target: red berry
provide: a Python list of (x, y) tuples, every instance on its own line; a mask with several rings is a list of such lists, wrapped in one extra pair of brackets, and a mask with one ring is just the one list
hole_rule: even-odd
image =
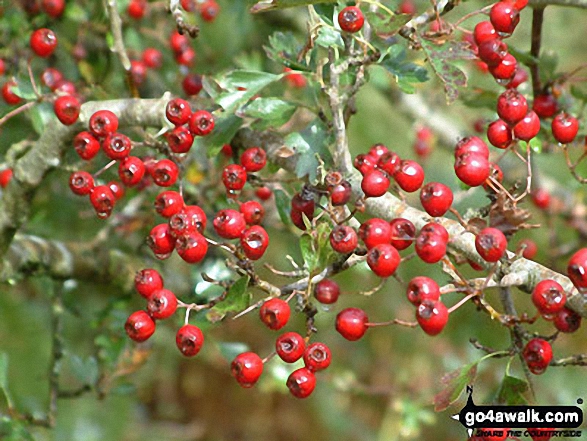
[(497, 32), (508, 35), (514, 31), (520, 19), (519, 12), (511, 3), (504, 1), (500, 1), (495, 3), (490, 12), (490, 19), (492, 24)]
[(260, 200), (265, 201), (266, 201), (271, 198), (272, 192), (270, 188), (265, 186), (256, 189), (255, 194)]
[(47, 67), (43, 72), (41, 76), (41, 80), (43, 84), (44, 84), (52, 90), (56, 90), (55, 89), (58, 83), (64, 80), (63, 75), (60, 71), (51, 67)]
[(541, 118), (548, 118), (553, 116), (557, 112), (558, 108), (558, 103), (555, 97), (550, 93), (546, 93), (535, 96), (533, 104), (533, 109), (536, 114)]
[(513, 141), (512, 130), (508, 124), (504, 120), (499, 119), (489, 124), (487, 131), (488, 141), (494, 146), (501, 149), (504, 149), (510, 146)]
[(496, 228), (489, 227), (482, 230), (477, 236), (475, 240), (475, 246), (477, 251), (484, 260), (488, 262), (497, 262), (505, 254), (507, 246), (507, 240), (504, 234)]
[(269, 237), (266, 231), (262, 226), (254, 225), (244, 231), (239, 239), (244, 252), (247, 257), (252, 260), (258, 260), (264, 255), (269, 243)]
[(582, 317), (574, 311), (569, 309), (565, 307), (554, 316), (553, 324), (558, 331), (565, 333), (572, 333), (578, 330), (581, 324)]
[(5, 102), (10, 105), (15, 105), (21, 103), (21, 98), (13, 92), (12, 88), (18, 85), (15, 80), (6, 81), (2, 87), (2, 95)]
[(501, 119), (511, 126), (515, 125), (518, 122), (528, 113), (528, 105), (524, 96), (515, 89), (508, 89), (498, 97), (497, 106), (497, 113)]
[(246, 169), (242, 166), (237, 164), (230, 164), (224, 167), (222, 175), (222, 179), (223, 183), (227, 190), (232, 191), (239, 191), (243, 188), (247, 181), (247, 173)]
[(98, 217), (102, 219), (109, 217), (114, 207), (115, 201), (115, 197), (108, 185), (101, 185), (93, 188), (90, 193), (90, 201), (94, 208)]
[(423, 169), (417, 162), (410, 160), (401, 161), (399, 170), (393, 177), (401, 189), (407, 192), (415, 192), (422, 186), (425, 177)]
[(74, 194), (79, 195), (86, 195), (90, 193), (94, 187), (94, 180), (91, 174), (87, 172), (83, 171), (78, 171), (70, 174), (69, 184), (70, 188)]
[(142, 56), (142, 61), (148, 68), (157, 69), (161, 67), (163, 62), (163, 58), (160, 51), (152, 47), (148, 47), (143, 51)]
[(354, 6), (349, 6), (344, 8), (339, 12), (338, 17), (338, 22), (341, 29), (346, 32), (355, 33), (361, 30), (363, 26), (364, 22), (364, 17), (362, 11), (358, 7)]
[(416, 229), (413, 223), (407, 219), (399, 218), (395, 218), (389, 222), (391, 229), (391, 244), (398, 250), (403, 250), (407, 248), (414, 242), (416, 235)]
[(62, 124), (66, 125), (70, 125), (74, 124), (77, 120), (79, 116), (80, 110), (80, 103), (75, 97), (71, 96), (59, 96), (54, 103), (54, 111), (57, 117)]
[(125, 324), (125, 330), (128, 336), (133, 340), (137, 342), (141, 342), (145, 341), (153, 335), (156, 326), (154, 320), (144, 311), (137, 311), (129, 316)]
[(486, 143), (480, 138), (476, 136), (462, 138), (456, 145), (454, 152), (455, 159), (456, 159), (465, 154), (478, 154), (488, 159), (489, 157), (489, 149)]
[(244, 151), (240, 157), (240, 161), (241, 165), (245, 168), (247, 172), (255, 172), (259, 171), (264, 168), (267, 162), (267, 156), (265, 150), (259, 147), (251, 147)]
[(420, 200), (423, 207), (430, 216), (436, 217), (443, 216), (451, 206), (453, 201), (453, 194), (450, 188), (441, 183), (435, 182), (431, 182), (422, 187), (420, 194)]
[(37, 30), (33, 32), (30, 38), (30, 45), (33, 51), (39, 56), (45, 58), (50, 56), (54, 51), (57, 46), (57, 38), (54, 32), (49, 29), (43, 28)]
[(155, 163), (151, 172), (151, 175), (155, 184), (162, 187), (168, 187), (174, 185), (177, 180), (179, 173), (179, 169), (177, 165), (172, 161), (168, 159), (161, 159)]
[(70, 81), (66, 80), (61, 80), (55, 85), (54, 92), (59, 95), (73, 95), (77, 94), (75, 85)]
[(382, 170), (390, 176), (394, 176), (399, 171), (401, 162), (401, 158), (395, 153), (390, 151), (386, 151), (383, 155), (379, 156), (376, 164), (378, 168)]
[(127, 12), (130, 17), (136, 20), (142, 19), (145, 14), (147, 4), (145, 0), (131, 0), (127, 8)]
[(587, 288), (587, 248), (583, 248), (579, 250), (570, 258), (567, 269), (567, 273), (572, 282), (577, 288), (582, 289)]
[(213, 115), (209, 112), (205, 110), (198, 110), (193, 113), (190, 118), (189, 123), (189, 128), (194, 136), (205, 136), (212, 132), (215, 123)]
[(100, 148), (100, 143), (90, 132), (84, 131), (77, 134), (74, 139), (73, 144), (77, 154), (84, 160), (90, 160), (96, 156)]
[(353, 163), (354, 167), (364, 176), (369, 172), (375, 169), (377, 163), (376, 159), (372, 156), (365, 154), (360, 154), (355, 157)]
[(370, 249), (379, 244), (390, 244), (392, 230), (390, 224), (384, 220), (379, 218), (373, 218), (366, 221), (360, 226), (358, 234), (369, 250)]
[(163, 217), (168, 218), (181, 211), (184, 207), (184, 202), (183, 198), (179, 192), (173, 191), (162, 191), (156, 198), (154, 203), (156, 211)]
[(101, 110), (96, 112), (90, 117), (89, 124), (89, 128), (93, 135), (99, 138), (105, 137), (110, 134), (114, 133), (118, 128), (118, 119), (116, 115), (112, 112), (108, 110)]
[(530, 371), (537, 375), (543, 374), (553, 357), (552, 348), (549, 342), (539, 338), (534, 338), (527, 343), (522, 352), (522, 355)]
[(13, 170), (9, 168), (0, 171), (0, 187), (5, 188), (7, 187), (12, 178), (13, 174)]
[(171, 151), (175, 153), (180, 154), (187, 153), (191, 149), (193, 142), (193, 136), (187, 127), (183, 126), (178, 126), (166, 135), (166, 138)]
[(365, 194), (365, 197), (380, 197), (386, 193), (390, 185), (390, 181), (387, 174), (377, 169), (374, 169), (365, 174), (361, 182), (361, 188)]
[(204, 21), (209, 22), (214, 21), (220, 10), (220, 6), (218, 4), (215, 0), (206, 0), (200, 7), (200, 15)]
[(440, 289), (437, 283), (432, 279), (425, 276), (417, 276), (408, 283), (407, 290), (407, 299), (413, 304), (417, 306), (425, 300), (436, 301), (440, 299)]
[(458, 157), (454, 166), (455, 172), (458, 178), (464, 183), (472, 187), (478, 186), (484, 183), (487, 178), (489, 177), (490, 171), (489, 161), (485, 157), (478, 154), (469, 153)]
[(147, 71), (147, 67), (143, 61), (131, 60), (131, 67), (130, 72), (133, 83), (138, 86), (142, 84), (146, 79)]
[(567, 144), (572, 142), (575, 138), (578, 132), (579, 126), (578, 120), (574, 117), (564, 112), (562, 112), (555, 116), (551, 124), (552, 132), (554, 137), (559, 143), (563, 144)]
[[(516, 65), (515, 72), (512, 79), (506, 86), (508, 88), (516, 88), (520, 85), (524, 83), (528, 80), (529, 76), (526, 70), (518, 66), (515, 58), (509, 53), (500, 64), (494, 69), (500, 71), (497, 73), (506, 75), (507, 73), (508, 66), (512, 64)], [(494, 72), (494, 77), (497, 79), (506, 79), (506, 77), (497, 75)]]
[(421, 260), (427, 263), (435, 263), (441, 260), (445, 256), (446, 252), (447, 242), (446, 238), (439, 234), (427, 232), (420, 232), (416, 238), (415, 249), (417, 254)]
[(179, 256), (186, 262), (192, 264), (198, 263), (204, 259), (208, 250), (208, 244), (206, 239), (203, 235), (196, 231), (189, 231), (177, 237), (175, 247)]
[(345, 254), (353, 252), (356, 248), (358, 244), (358, 238), (357, 234), (353, 228), (349, 226), (337, 225), (331, 232), (329, 238), (331, 246), (333, 250), (339, 253)]
[(291, 394), (297, 398), (303, 399), (309, 396), (315, 388), (316, 381), (314, 373), (310, 370), (306, 368), (299, 368), (291, 373), (286, 382), (286, 384)]
[(160, 289), (153, 292), (148, 301), (147, 306), (147, 310), (150, 316), (154, 319), (165, 319), (174, 314), (177, 308), (177, 299), (174, 293), (166, 289)]
[(213, 221), (213, 226), (217, 234), (221, 237), (227, 239), (235, 239), (241, 236), (246, 227), (245, 219), (241, 213), (233, 209), (223, 209), (217, 213)]
[(132, 146), (131, 140), (125, 135), (118, 133), (110, 134), (103, 140), (102, 146), (104, 153), (111, 159), (116, 160), (120, 160), (126, 158), (130, 153)]
[(189, 205), (190, 206), (185, 206), (176, 213), (171, 216), (169, 223), (170, 228), (173, 236), (177, 237), (190, 232), (196, 232), (203, 233), (207, 223), (207, 218), (205, 213), (199, 206)]
[(356, 308), (346, 308), (337, 314), (335, 326), (337, 331), (346, 339), (350, 341), (356, 341), (363, 337), (368, 327), (368, 316), (362, 309)]
[(418, 306), (416, 312), (416, 318), (420, 326), (426, 334), (433, 336), (438, 335), (443, 329), (447, 323), (449, 314), (445, 305), (441, 301), (423, 300)]
[(140, 183), (145, 173), (145, 167), (143, 161), (137, 157), (129, 156), (120, 162), (118, 172), (120, 179), (125, 186), (134, 186)]
[(42, 0), (41, 5), (42, 8), (46, 14), (53, 18), (57, 18), (61, 16), (65, 8), (65, 0)]
[(340, 289), (338, 284), (334, 281), (330, 279), (323, 279), (315, 285), (314, 291), (314, 295), (318, 302), (325, 304), (331, 304), (336, 303), (340, 294)]
[(481, 21), (476, 25), (474, 29), (473, 36), (476, 45), (479, 45), (487, 41), (493, 40), (499, 38), (497, 32), (493, 26), (490, 21)]
[(291, 205), (290, 218), (295, 226), (302, 230), (306, 230), (306, 226), (303, 219), (303, 214), (307, 217), (309, 221), (312, 221), (314, 215), (315, 203), (313, 196), (310, 192), (306, 192), (302, 191), (302, 194), (298, 193), (292, 198)]
[(527, 259), (532, 259), (536, 256), (538, 249), (537, 245), (536, 244), (533, 240), (529, 239), (525, 238), (527, 239), (522, 239), (518, 244), (518, 248), (524, 247), (522, 256)]
[(538, 208), (545, 209), (549, 208), (550, 202), (550, 198), (551, 200), (550, 194), (546, 189), (540, 188), (531, 192), (532, 201)]
[(166, 116), (169, 121), (176, 126), (180, 126), (187, 123), (189, 121), (191, 114), (191, 109), (189, 104), (187, 101), (180, 98), (176, 98), (169, 101), (166, 106)]
[(496, 66), (500, 64), (505, 58), (508, 54), (508, 48), (506, 44), (500, 39), (490, 39), (492, 40), (485, 41), (478, 46), (478, 54), (480, 59), (487, 64), (488, 67)]
[(201, 330), (197, 326), (186, 324), (179, 329), (176, 335), (176, 345), (182, 354), (187, 357), (192, 357), (198, 354), (204, 342), (204, 336)]
[(541, 315), (548, 315), (556, 313), (562, 310), (566, 302), (566, 293), (560, 284), (553, 280), (547, 279), (546, 280), (542, 280), (537, 284), (532, 293), (532, 301)]
[(182, 87), (186, 95), (197, 95), (201, 91), (203, 87), (202, 82), (202, 77), (197, 74), (193, 73), (185, 76), (182, 82)]
[(233, 376), (242, 387), (249, 388), (253, 386), (259, 379), (263, 371), (263, 361), (256, 353), (250, 352), (246, 352), (238, 355), (231, 363), (231, 372)]
[(372, 146), (367, 154), (378, 160), (385, 154), (390, 152), (388, 148), (384, 144), (378, 143)]
[(330, 350), (326, 344), (320, 342), (316, 342), (308, 346), (305, 351), (303, 356), (305, 365), (309, 370), (313, 372), (317, 372), (326, 369), (330, 365), (331, 361), (331, 354)]
[(288, 363), (294, 363), (302, 357), (305, 351), (305, 342), (302, 336), (295, 332), (288, 332), (283, 334), (276, 339), (276, 351), (278, 356), (284, 361)]
[(273, 330), (278, 330), (284, 327), (287, 323), (291, 314), (291, 310), (289, 304), (284, 300), (277, 298), (273, 298), (264, 302), (260, 309), (260, 319), (266, 326)]
[(528, 142), (532, 139), (539, 133), (540, 129), (540, 120), (538, 116), (534, 111), (530, 111), (525, 117), (514, 126), (514, 135), (517, 139)]
[(390, 244), (379, 244), (369, 250), (367, 257), (367, 263), (373, 272), (380, 277), (388, 277), (392, 275), (399, 265), (401, 258), (397, 250)]
[(196, 56), (196, 53), (194, 49), (190, 47), (188, 47), (182, 51), (175, 54), (175, 59), (177, 63), (178, 64), (184, 66), (190, 66), (194, 64)]
[(149, 299), (154, 292), (163, 288), (164, 284), (163, 278), (157, 270), (148, 268), (137, 272), (135, 276), (134, 283), (135, 288), (140, 295), (148, 299)]
[(122, 184), (115, 181), (110, 181), (107, 185), (110, 189), (115, 197), (115, 201), (117, 201), (121, 199), (124, 195), (124, 189), (122, 185)]
[(265, 214), (265, 210), (263, 206), (259, 202), (255, 201), (246, 201), (240, 205), (240, 211), (243, 215), (246, 223), (249, 225), (257, 225), (262, 223)]
[(189, 47), (189, 42), (188, 38), (184, 35), (180, 34), (175, 30), (170, 37), (170, 46), (174, 52), (181, 52), (185, 50), (185, 49)]
[(157, 224), (151, 231), (147, 239), (147, 243), (158, 259), (167, 259), (169, 256), (175, 248), (175, 240), (168, 225), (166, 224)]

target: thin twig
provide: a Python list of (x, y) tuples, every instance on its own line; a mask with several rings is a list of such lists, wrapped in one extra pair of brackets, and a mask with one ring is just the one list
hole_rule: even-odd
[(542, 29), (544, 10), (545, 6), (533, 8), (532, 28), (531, 43), (531, 49), (530, 53), (532, 57), (532, 60), (529, 67), (530, 67), (532, 82), (533, 93), (534, 97), (538, 96), (541, 92), (541, 85), (539, 73), (538, 59), (539, 59), (541, 43)]

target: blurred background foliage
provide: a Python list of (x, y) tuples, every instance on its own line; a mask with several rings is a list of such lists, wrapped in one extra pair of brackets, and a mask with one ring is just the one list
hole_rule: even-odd
[[(509, 348), (509, 333), (469, 304), (456, 311), (441, 335), (431, 339), (420, 330), (395, 327), (371, 329), (360, 342), (347, 342), (334, 331), (335, 313), (345, 307), (363, 307), (374, 322), (396, 317), (412, 320), (413, 309), (405, 299), (403, 286), (391, 277), (377, 293), (367, 297), (358, 292), (376, 286), (379, 280), (363, 265), (335, 277), (344, 293), (333, 308), (322, 307), (317, 317), (317, 340), (326, 342), (333, 352), (333, 365), (318, 377), (316, 392), (305, 401), (290, 397), (284, 382), (293, 367), (272, 359), (256, 388), (244, 390), (230, 376), (229, 361), (247, 346), (263, 356), (271, 352), (276, 335), (261, 324), (254, 312), (241, 318), (209, 324), (204, 312), (191, 317), (203, 329), (207, 341), (196, 359), (184, 359), (173, 343), (176, 330), (183, 320), (183, 313), (159, 326), (153, 338), (139, 348), (125, 337), (122, 325), (131, 311), (142, 307), (141, 299), (114, 290), (107, 280), (57, 282), (37, 276), (0, 286), (0, 377), (8, 375), (4, 386), (18, 409), (42, 418), (48, 406), (48, 367), (51, 356), (51, 301), (57, 294), (63, 297), (65, 308), (63, 338), (65, 352), (60, 382), (61, 389), (73, 391), (97, 381), (101, 387), (72, 399), (59, 399), (56, 428), (51, 431), (4, 420), (0, 422), (1, 439), (84, 441), (103, 440), (147, 441), (230, 440), (445, 440), (466, 438), (463, 428), (448, 417), (460, 409), (463, 399), (442, 413), (433, 412), (432, 397), (440, 391), (442, 375), (483, 356), (468, 342), (472, 337), (493, 348)], [(9, 76), (25, 61), (22, 52), (32, 28), (51, 26), (61, 41), (52, 63), (73, 81), (85, 80), (85, 93), (99, 99), (127, 96), (122, 71), (116, 57), (108, 51), (105, 34), (108, 24), (101, 1), (68, 1), (65, 15), (55, 22), (42, 14), (31, 19), (10, 1), (1, 2), (0, 40), (8, 43), (0, 49), (0, 57), (9, 61)], [(201, 23), (201, 35), (192, 43), (197, 55), (194, 71), (207, 76), (236, 67), (281, 73), (283, 67), (267, 59), (262, 48), (274, 31), (292, 31), (301, 42), (306, 38), (306, 8), (300, 8), (254, 16), (247, 12), (252, 0), (218, 0), (222, 11), (213, 23)], [(383, 142), (402, 157), (416, 158), (412, 147), (418, 122), (402, 112), (393, 97), (399, 90), (388, 75), (374, 67), (369, 83), (358, 93), (357, 112), (348, 128), (352, 154), (364, 152), (374, 143)], [(23, 231), (43, 237), (71, 241), (91, 241), (103, 226), (86, 204), (67, 191), (67, 166), (50, 174), (33, 203), (33, 215)], [(126, 0), (119, 4), (125, 23), (125, 42), (132, 59), (149, 45), (163, 49), (164, 69), (150, 72), (140, 94), (144, 97), (159, 97), (167, 90), (180, 95), (180, 76), (166, 42), (174, 24), (157, 1), (146, 19), (136, 22), (125, 17)], [(175, 256), (165, 262), (155, 262), (142, 242), (156, 217), (146, 208), (140, 223), (120, 226), (106, 245), (144, 256), (145, 266), (160, 268), (168, 284), (186, 302), (203, 298), (200, 271), (222, 272), (221, 259), (210, 257), (203, 266), (189, 267)], [(543, 52), (557, 61), (557, 71), (568, 71), (585, 62), (587, 23), (585, 11), (550, 6), (545, 13)], [(539, 404), (571, 404), (585, 394), (584, 369), (578, 367), (552, 368), (534, 381)], [(435, 79), (417, 87), (417, 92), (471, 135), (476, 119), (493, 120), (494, 112), (488, 107), (470, 107), (462, 100), (447, 108), (441, 86)], [(271, 243), (265, 260), (282, 269), (291, 268), (286, 253), (301, 261), (296, 233), (283, 226), (270, 229)], [(507, 359), (489, 359), (480, 365), (475, 391), (476, 403), (492, 402), (505, 372)], [(562, 198), (582, 191), (570, 175), (561, 156), (544, 153), (536, 156), (536, 166), (565, 193), (554, 194)], [(424, 164), (428, 179), (446, 183), (456, 191), (460, 188), (452, 170), (451, 151), (438, 143)], [(33, 119), (15, 118), (1, 129), (0, 153), (35, 129)], [(425, 274), (442, 284), (448, 280), (438, 267), (412, 261), (399, 267), (402, 280)], [(470, 63), (461, 65), (471, 79), (463, 97), (482, 89), (497, 95), (499, 87)], [(564, 262), (549, 262), (549, 228), (521, 232), (519, 238), (530, 237), (539, 245), (538, 261), (563, 269)], [(508, 44), (526, 52), (530, 46), (531, 8), (523, 12), (520, 26)], [(575, 334), (558, 339), (555, 349), (557, 355), (585, 352), (584, 329)], [(525, 203), (534, 213), (534, 223), (551, 224), (564, 244), (576, 239), (574, 232)], [(302, 102), (310, 102), (315, 89), (295, 90), (279, 83), (270, 92)], [(460, 198), (456, 208), (461, 211), (487, 203), (483, 190), (475, 189)], [(472, 0), (462, 4), (445, 17), (450, 22), (488, 3)], [(85, 45), (89, 56), (77, 64), (68, 54), (77, 41)], [(527, 295), (514, 292), (519, 311), (533, 311)], [(300, 331), (305, 327), (300, 317), (288, 323), (288, 329)], [(513, 375), (524, 377), (516, 359), (511, 368)], [(271, 280), (281, 281), (259, 265), (261, 275)], [(416, 1), (420, 13), (430, 6), (427, 1)], [(474, 28), (475, 18), (464, 23), (468, 29)], [(496, 304), (497, 293), (489, 292), (489, 300)], [(416, 53), (409, 56), (422, 64), (422, 56)], [(535, 325), (532, 330), (546, 330), (544, 323)], [(464, 274), (474, 277), (474, 271), (464, 268)], [(416, 194), (408, 197), (418, 207)], [(9, 109), (0, 103), (0, 115)], [(32, 67), (40, 72), (43, 62)]]

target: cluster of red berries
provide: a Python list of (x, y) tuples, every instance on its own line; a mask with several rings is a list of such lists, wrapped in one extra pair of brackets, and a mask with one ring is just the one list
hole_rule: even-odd
[(194, 11), (198, 12), (203, 20), (207, 22), (213, 22), (217, 16), (220, 11), (220, 7), (216, 0), (181, 0), (180, 4), (185, 11), (190, 12)]
[(228, 164), (223, 168), (222, 177), (222, 181), (230, 198), (236, 197), (244, 187), (248, 179), (247, 174), (261, 171), (266, 166), (267, 160), (267, 154), (261, 147), (252, 147), (245, 150), (240, 157), (240, 164)]
[[(173, 31), (170, 37), (169, 42), (171, 48), (175, 56), (175, 60), (179, 65), (186, 66), (190, 66), (194, 63), (196, 55), (195, 51), (191, 46), (188, 38), (177, 31)], [(193, 73), (188, 73), (182, 81), (182, 88), (187, 95), (198, 95), (202, 88), (202, 79), (200, 75)]]
[(29, 1), (22, 2), (25, 9), (28, 14), (33, 16), (38, 14), (42, 11), (50, 17), (55, 19), (60, 17), (63, 13), (65, 8), (65, 0), (31, 0)]
[(166, 118), (176, 127), (165, 135), (171, 151), (177, 154), (183, 154), (189, 152), (196, 136), (205, 136), (211, 133), (214, 128), (215, 122), (213, 115), (209, 112), (205, 110), (197, 110), (193, 112), (188, 102), (180, 98), (170, 100), (166, 107)]

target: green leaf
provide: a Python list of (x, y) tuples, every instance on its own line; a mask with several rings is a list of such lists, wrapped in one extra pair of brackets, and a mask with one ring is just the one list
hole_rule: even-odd
[(4, 441), (35, 441), (35, 439), (29, 432), (27, 428), (23, 422), (7, 417), (0, 417), (0, 439)]
[(415, 89), (414, 84), (424, 82), (428, 80), (428, 73), (426, 69), (406, 60), (407, 55), (405, 47), (397, 44), (389, 47), (384, 55), (380, 65), (390, 73), (392, 74), (400, 89), (406, 93), (414, 93)]
[(336, 3), (338, 0), (261, 0), (256, 3), (251, 7), (250, 12), (253, 13), (258, 13), (272, 11), (278, 9), (292, 8), (295, 7), (304, 6), (322, 3)]
[(476, 376), (478, 364), (480, 360), (469, 364), (468, 364), (449, 373), (444, 375), (441, 380), (444, 386), (443, 390), (437, 394), (434, 398), (435, 411), (438, 412), (445, 410), (453, 403), (457, 400), (466, 386), (473, 383)]
[(263, 47), (268, 57), (274, 61), (287, 67), (297, 70), (310, 71), (310, 68), (297, 60), (298, 54), (302, 51), (303, 46), (296, 38), (292, 32), (276, 32), (269, 37), (269, 46), (265, 46)]
[(332, 28), (322, 26), (318, 32), (318, 36), (314, 41), (316, 45), (327, 48), (333, 47), (337, 47), (344, 50), (344, 42), (341, 36), (340, 32)]
[(269, 127), (279, 127), (286, 123), (293, 115), (296, 110), (296, 106), (289, 102), (276, 98), (257, 98), (247, 105), (244, 111), (244, 115), (249, 117), (261, 119), (256, 126), (261, 130), (263, 130)]
[(4, 352), (0, 352), (0, 389), (3, 393), (6, 399), (7, 403), (9, 407), (13, 407), (12, 399), (8, 390), (8, 354)]
[(240, 342), (218, 342), (217, 346), (221, 354), (228, 362), (232, 362), (233, 359), (238, 355), (242, 353), (251, 350), (247, 344)]
[(37, 97), (35, 93), (31, 83), (27, 81), (20, 79), (15, 86), (10, 87), (11, 91), (21, 98), (25, 100), (35, 100)]
[(369, 10), (365, 12), (366, 18), (374, 31), (378, 36), (385, 39), (394, 35), (407, 23), (414, 17), (410, 14), (397, 14), (391, 15), (386, 11), (380, 8), (375, 11), (371, 11)]
[(528, 144), (532, 151), (539, 154), (542, 152), (542, 148), (543, 144), (541, 140), (537, 137), (535, 137), (528, 142)]
[(497, 404), (510, 405), (524, 405), (528, 403), (524, 395), (529, 390), (529, 386), (526, 381), (506, 374), (504, 377), (499, 389), (497, 399)]
[(335, 5), (331, 4), (318, 4), (314, 6), (315, 12), (319, 15), (320, 19), (330, 25), (333, 25), (333, 20), (335, 8)]
[(301, 255), (303, 260), (307, 267), (310, 270), (316, 267), (317, 261), (317, 257), (313, 245), (313, 240), (311, 234), (306, 232), (299, 239)]
[(248, 291), (248, 285), (250, 280), (250, 276), (243, 276), (232, 284), (228, 291), (226, 298), (218, 304), (214, 306), (213, 310), (218, 313), (225, 314), (229, 312), (239, 312), (245, 309), (250, 305), (251, 295)]
[(584, 102), (587, 102), (587, 91), (583, 89), (577, 85), (572, 85), (570, 90), (572, 95), (577, 99)]
[(243, 120), (233, 114), (227, 114), (223, 112), (218, 111), (214, 112), (215, 120), (215, 126), (211, 134), (204, 137), (197, 137), (194, 142), (194, 147), (202, 149), (207, 152), (208, 157), (215, 157), (221, 150), (224, 144), (229, 143), (240, 128)]
[(93, 384), (97, 381), (99, 373), (98, 363), (95, 357), (91, 356), (86, 358), (85, 360), (79, 356), (75, 355), (71, 359), (71, 365), (72, 371), (75, 376), (81, 383), (86, 385)]
[(296, 175), (301, 178), (307, 176), (311, 182), (316, 180), (317, 175), (320, 164), (319, 158), (328, 165), (332, 164), (332, 158), (328, 149), (328, 145), (332, 144), (332, 136), (325, 125), (320, 120), (316, 119), (311, 123), (301, 132), (294, 132), (290, 134), (284, 139), (286, 146), (290, 147), (296, 154), (299, 157), (296, 165)]
[(42, 103), (32, 108), (31, 109), (29, 114), (34, 129), (39, 135), (43, 133), (47, 125), (51, 122), (55, 123), (54, 111), (52, 105), (49, 103)]
[(281, 220), (285, 225), (291, 225), (290, 212), (290, 204), (291, 198), (282, 190), (278, 189), (274, 191), (275, 201), (276, 207)]
[(309, 227), (307, 232), (300, 237), (300, 248), (303, 260), (310, 273), (315, 273), (321, 270), (336, 260), (337, 254), (331, 247), (329, 238), (332, 228), (328, 222), (320, 222), (312, 232)]
[(217, 96), (216, 102), (226, 111), (232, 113), (245, 104), (256, 95), (265, 87), (273, 82), (280, 80), (283, 76), (282, 74), (278, 75), (260, 71), (234, 70), (217, 79), (218, 84), (226, 91)]
[(421, 45), (433, 70), (438, 77), (444, 84), (446, 99), (448, 104), (453, 103), (458, 97), (458, 88), (467, 86), (467, 75), (455, 65), (453, 61), (464, 59), (474, 59), (475, 55), (470, 46), (467, 42), (450, 40), (444, 43), (439, 45), (424, 39), (419, 39)]

